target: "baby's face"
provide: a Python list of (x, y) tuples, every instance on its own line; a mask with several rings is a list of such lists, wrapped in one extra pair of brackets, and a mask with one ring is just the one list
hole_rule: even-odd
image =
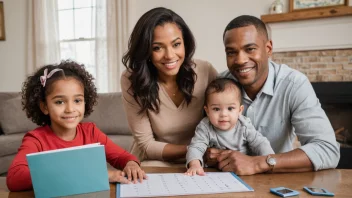
[(238, 119), (243, 110), (243, 107), (238, 99), (238, 95), (237, 90), (233, 89), (225, 89), (224, 92), (214, 93), (208, 94), (208, 100), (207, 104), (204, 108), (206, 112), (211, 123), (217, 128), (221, 130), (228, 130), (232, 128), (236, 125)]

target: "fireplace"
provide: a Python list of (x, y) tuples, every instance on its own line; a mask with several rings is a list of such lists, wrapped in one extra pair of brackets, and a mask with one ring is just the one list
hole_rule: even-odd
[(338, 168), (352, 168), (352, 161), (349, 159), (352, 159), (352, 82), (312, 82), (312, 85), (321, 104), (330, 121), (335, 132), (336, 139), (340, 144), (340, 150), (341, 156)]

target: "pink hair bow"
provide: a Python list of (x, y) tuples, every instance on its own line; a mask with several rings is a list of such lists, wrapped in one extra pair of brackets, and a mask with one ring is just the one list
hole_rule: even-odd
[(48, 71), (47, 67), (44, 71), (44, 75), (42, 76), (40, 76), (40, 80), (43, 87), (45, 87), (46, 81), (46, 80), (52, 76), (55, 72), (60, 71), (64, 71), (61, 69), (54, 69), (48, 74), (47, 75)]

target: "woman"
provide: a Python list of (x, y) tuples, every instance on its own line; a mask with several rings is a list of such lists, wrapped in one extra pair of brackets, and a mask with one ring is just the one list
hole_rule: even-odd
[(122, 60), (127, 69), (121, 77), (121, 83), (123, 98), (123, 103), (131, 131), (134, 137), (134, 142), (131, 152), (142, 160), (157, 160), (173, 162), (184, 159), (187, 151), (187, 147), (194, 133), (196, 126), (203, 117), (204, 92), (209, 82), (216, 78), (217, 72), (208, 62), (192, 59), (195, 49), (195, 41), (192, 33), (181, 17), (169, 9), (163, 8), (154, 8), (143, 15), (138, 21), (130, 37), (127, 52)]

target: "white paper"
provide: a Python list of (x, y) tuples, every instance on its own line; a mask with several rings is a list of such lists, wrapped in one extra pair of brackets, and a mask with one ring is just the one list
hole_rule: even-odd
[(207, 172), (205, 176), (188, 176), (181, 173), (152, 174), (147, 174), (148, 178), (147, 180), (143, 180), (143, 183), (131, 184), (120, 184), (120, 198), (133, 197), (144, 197), (167, 196), (185, 195), (198, 194), (211, 194), (220, 193), (237, 192), (254, 191), (251, 187), (247, 186), (229, 172)]

